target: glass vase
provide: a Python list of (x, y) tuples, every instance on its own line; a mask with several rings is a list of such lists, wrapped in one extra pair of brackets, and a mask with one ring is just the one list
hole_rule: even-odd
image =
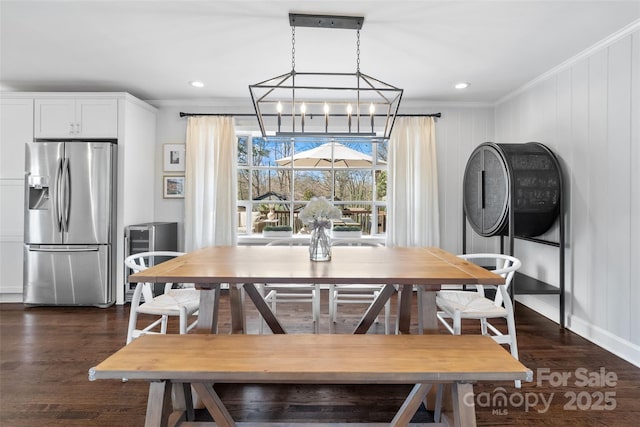
[(311, 261), (331, 261), (331, 244), (329, 232), (329, 228), (321, 223), (316, 222), (313, 226), (310, 237), (310, 243), (309, 252)]

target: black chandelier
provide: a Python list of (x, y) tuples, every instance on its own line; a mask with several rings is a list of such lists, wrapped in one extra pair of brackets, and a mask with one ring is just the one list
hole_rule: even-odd
[[(368, 137), (389, 140), (398, 110), (403, 90), (360, 72), (360, 31), (365, 17), (352, 16), (314, 15), (289, 13), (289, 19), (292, 30), (292, 68), (289, 72), (249, 86), (253, 104), (263, 137), (273, 136), (290, 137), (308, 136), (351, 137)], [(320, 28), (330, 28), (353, 29), (357, 31), (356, 68), (355, 73), (299, 72), (295, 70), (295, 30), (297, 26)], [(310, 127), (310, 120), (315, 117), (324, 119), (314, 121), (315, 125)]]

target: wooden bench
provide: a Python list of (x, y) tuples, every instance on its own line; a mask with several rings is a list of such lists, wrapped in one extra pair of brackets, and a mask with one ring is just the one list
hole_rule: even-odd
[[(246, 423), (236, 424), (213, 388), (213, 383), (274, 383), (323, 384), (416, 384), (389, 425), (396, 426), (407, 425), (426, 397), (432, 384), (449, 384), (454, 425), (467, 426), (475, 425), (474, 407), (465, 403), (464, 396), (473, 392), (473, 381), (495, 381), (532, 380), (532, 373), (489, 337), (468, 335), (250, 335), (192, 335), (145, 335), (117, 352), (89, 371), (89, 380), (126, 378), (150, 381), (150, 387), (145, 426), (159, 426), (179, 424), (191, 418), (188, 414), (190, 384), (211, 414), (216, 424), (195, 423), (191, 425), (212, 425), (223, 426), (250, 425)], [(172, 384), (174, 396), (172, 409), (171, 398)]]

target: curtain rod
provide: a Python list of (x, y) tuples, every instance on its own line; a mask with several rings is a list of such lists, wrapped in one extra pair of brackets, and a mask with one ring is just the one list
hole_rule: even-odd
[[(180, 117), (201, 116), (223, 116), (246, 117), (256, 117), (256, 113), (190, 113), (180, 112), (179, 115)], [(438, 112), (439, 113), (415, 114), (396, 114), (396, 117), (433, 117), (440, 118), (442, 113)], [(347, 114), (331, 114), (332, 117), (347, 117)], [(268, 117), (275, 117), (279, 114), (263, 114), (263, 116)], [(375, 117), (386, 117), (386, 114), (374, 114)], [(309, 117), (312, 118), (314, 114), (308, 114)], [(371, 117), (367, 114), (362, 117)], [(321, 114), (318, 116), (322, 116)]]

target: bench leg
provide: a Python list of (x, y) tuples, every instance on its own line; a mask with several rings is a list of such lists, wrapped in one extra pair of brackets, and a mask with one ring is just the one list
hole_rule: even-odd
[(467, 427), (476, 427), (476, 420), (473, 393), (473, 385), (470, 383), (455, 383), (451, 385), (454, 422), (454, 426)]
[(236, 425), (228, 411), (219, 397), (210, 384), (199, 383), (195, 383), (192, 385), (202, 400), (205, 406), (212, 416), (218, 427), (234, 427)]
[(171, 393), (170, 381), (155, 381), (150, 383), (145, 423), (145, 427), (166, 427), (171, 409), (170, 407)]
[(441, 419), (442, 410), (443, 394), (443, 388), (444, 388), (443, 384), (439, 384), (437, 391), (435, 404), (434, 415), (434, 422), (439, 423)]
[(193, 402), (193, 395), (191, 389), (191, 385), (188, 383), (173, 383), (172, 391), (173, 395), (173, 409), (174, 413), (181, 413), (185, 416), (187, 421), (195, 421), (195, 414)]
[(390, 424), (391, 427), (407, 426), (423, 401), (431, 388), (431, 384), (416, 384), (399, 410), (394, 417)]

